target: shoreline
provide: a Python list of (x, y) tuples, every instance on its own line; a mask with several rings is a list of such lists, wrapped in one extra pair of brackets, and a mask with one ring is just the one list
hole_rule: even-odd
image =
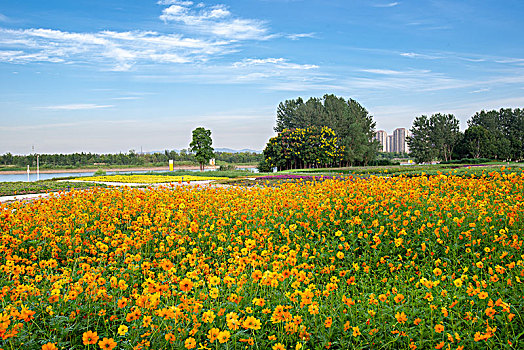
[[(107, 172), (115, 172), (138, 171), (164, 171), (169, 172), (169, 166), (163, 167), (141, 167), (119, 168), (118, 167), (112, 168), (101, 168), (97, 169), (89, 168), (65, 169), (48, 169), (40, 170), (40, 174), (61, 173), (76, 173), (91, 172), (95, 172), (100, 169)], [(14, 175), (27, 174), (27, 171), (19, 170), (7, 170), (5, 171), (0, 171), (0, 175), (4, 174), (7, 175)], [(175, 166), (173, 171), (180, 170), (198, 170), (200, 166)], [(210, 169), (217, 170), (220, 166), (206, 166), (205, 169)], [(245, 166), (240, 166), (243, 168), (255, 168), (255, 165), (247, 165)], [(31, 169), (29, 174), (36, 174), (36, 169)]]

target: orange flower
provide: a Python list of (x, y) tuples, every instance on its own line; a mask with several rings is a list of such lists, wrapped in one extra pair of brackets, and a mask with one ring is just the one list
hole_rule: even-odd
[(99, 338), (97, 334), (97, 332), (88, 331), (83, 333), (83, 344), (85, 345), (89, 345), (96, 344)]
[(272, 350), (284, 350), (286, 349), (285, 345), (284, 345), (281, 343), (276, 343), (272, 348)]
[(496, 313), (496, 310), (491, 307), (488, 307), (485, 311), (485, 313), (488, 317), (493, 318)]
[(193, 287), (193, 283), (190, 279), (186, 278), (185, 278), (180, 281), (180, 289), (185, 292), (189, 292), (192, 288)]
[(434, 327), (435, 331), (435, 332), (440, 333), (444, 331), (444, 326), (442, 324), (438, 324)]
[(218, 339), (219, 333), (220, 335), (220, 330), (217, 328), (211, 328), (209, 331), (207, 336), (210, 341), (213, 342)]
[(397, 322), (404, 324), (407, 320), (407, 317), (405, 313), (404, 312), (400, 313), (397, 312), (395, 316), (397, 320)]
[(479, 299), (483, 300), (487, 298), (488, 297), (488, 293), (484, 291), (480, 292), (478, 295)]
[(330, 328), (332, 324), (332, 319), (333, 318), (329, 317), (325, 320), (324, 326), (325, 324), (325, 328)]
[(118, 308), (122, 308), (126, 307), (128, 300), (128, 299), (124, 297), (124, 298), (119, 299), (117, 303)]
[(176, 339), (175, 335), (172, 333), (167, 333), (165, 336), (165, 340), (171, 343), (173, 343)]
[(191, 338), (186, 339), (184, 344), (186, 349), (192, 349), (196, 347), (196, 340), (194, 338), (190, 337)]
[(436, 348), (434, 349), (440, 349), (444, 347), (445, 343), (446, 342), (442, 341), (434, 347)]
[(49, 342), (49, 343), (42, 345), (42, 346), (41, 350), (57, 350), (57, 348), (55, 344), (56, 343), (53, 343)]
[(394, 298), (394, 299), (396, 303), (400, 303), (403, 299), (404, 301), (404, 295), (399, 293), (400, 294), (397, 294)]
[(117, 343), (112, 339), (114, 338), (103, 338), (103, 340), (98, 342), (99, 347), (102, 349), (106, 349), (110, 350), (114, 349), (117, 345)]

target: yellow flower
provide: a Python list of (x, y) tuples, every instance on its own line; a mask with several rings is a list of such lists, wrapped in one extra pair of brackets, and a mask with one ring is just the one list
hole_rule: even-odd
[(230, 336), (230, 332), (226, 330), (225, 331), (221, 331), (218, 335), (218, 339), (220, 343), (225, 343), (229, 340)]
[(120, 325), (117, 332), (120, 336), (124, 336), (128, 331), (128, 327), (125, 325)]
[(248, 329), (259, 330), (261, 327), (261, 321), (256, 318), (252, 316), (248, 316), (244, 321), (242, 325), (243, 325), (244, 328)]

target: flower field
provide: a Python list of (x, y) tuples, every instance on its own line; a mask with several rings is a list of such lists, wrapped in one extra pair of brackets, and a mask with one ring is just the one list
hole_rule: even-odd
[(80, 177), (73, 179), (79, 181), (102, 182), (138, 183), (151, 184), (156, 183), (160, 183), (179, 182), (212, 180), (229, 179), (226, 177), (215, 177), (195, 176), (191, 175), (175, 176), (153, 175), (112, 175), (110, 176), (96, 176)]
[(524, 345), (524, 289), (523, 214), (524, 172), (505, 174), (494, 172), (476, 178), (447, 176), (352, 179), (286, 183), (274, 188), (199, 188), (168, 186), (151, 189), (101, 188), (65, 193), (25, 203), (0, 204), (0, 299), (0, 348), (7, 349), (324, 349), (522, 349)]

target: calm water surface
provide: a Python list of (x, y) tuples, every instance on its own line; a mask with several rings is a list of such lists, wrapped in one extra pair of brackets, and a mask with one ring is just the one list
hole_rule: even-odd
[[(90, 172), (72, 173), (40, 173), (39, 179), (42, 180), (67, 177), (74, 177), (93, 176), (95, 171)], [(27, 174), (13, 174), (15, 175), (1, 174), (0, 172), (0, 182), (13, 182), (22, 181), (27, 182), (28, 178)], [(142, 170), (140, 171), (121, 171), (117, 172), (113, 171), (107, 171), (105, 175), (120, 174), (136, 174), (153, 172), (160, 172), (158, 173), (168, 172), (165, 170)], [(37, 181), (37, 177), (36, 172), (31, 172), (29, 176), (29, 181)], [(257, 168), (240, 168), (240, 170), (248, 170), (254, 172), (258, 172)], [(211, 169), (207, 169), (204, 171), (216, 171)], [(193, 170), (186, 170), (189, 171), (200, 171), (197, 169)], [(173, 174), (176, 175), (176, 172)]]

